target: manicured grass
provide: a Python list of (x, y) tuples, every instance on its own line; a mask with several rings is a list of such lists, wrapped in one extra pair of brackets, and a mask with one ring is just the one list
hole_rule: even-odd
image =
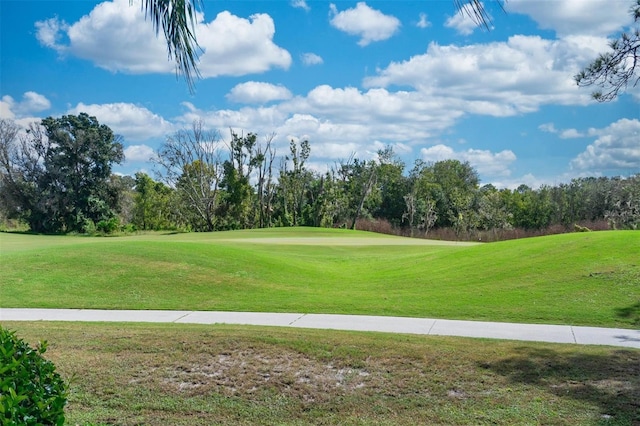
[(569, 234), (468, 246), (460, 244), (434, 245), (422, 240), (406, 239), (361, 232), (325, 229), (295, 228), (201, 234), (145, 235), (116, 238), (52, 237), (0, 233), (0, 307), (216, 310), (365, 314), (624, 327), (637, 327), (640, 322), (640, 232), (622, 231)]
[(640, 423), (640, 350), (471, 339), (311, 330), (223, 326), (53, 323), (19, 323), (3, 323), (33, 344), (44, 338), (50, 342), (46, 357), (54, 362), (63, 378), (72, 380), (67, 415), (68, 424), (170, 425), (304, 425), (308, 424), (357, 425), (480, 425), (484, 424), (629, 425)]

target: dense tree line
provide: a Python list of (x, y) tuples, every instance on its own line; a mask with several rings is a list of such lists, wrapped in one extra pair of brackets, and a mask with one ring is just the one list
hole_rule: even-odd
[(201, 121), (170, 136), (156, 153), (154, 177), (138, 172), (134, 177), (112, 175), (111, 166), (123, 160), (122, 145), (110, 129), (86, 114), (45, 119), (21, 134), (17, 126), (9, 120), (0, 120), (0, 198), (4, 218), (23, 220), (33, 232), (110, 232), (118, 229), (207, 231), (288, 226), (342, 227), (353, 228), (367, 219), (382, 221), (398, 231), (415, 236), (428, 236), (431, 231), (447, 229), (460, 238), (473, 238), (483, 232), (497, 235), (507, 230), (538, 231), (555, 225), (571, 231), (579, 224), (605, 222), (613, 229), (638, 229), (640, 225), (640, 174), (626, 178), (593, 177), (575, 179), (568, 183), (534, 189), (523, 185), (514, 190), (498, 189), (491, 185), (481, 186), (477, 171), (468, 163), (450, 159), (429, 164), (419, 160), (409, 170), (390, 147), (378, 152), (376, 160), (361, 160), (354, 157), (338, 162), (323, 173), (313, 171), (306, 166), (312, 149), (309, 141), (290, 141), (287, 153), (278, 156), (272, 143), (274, 135), (261, 138), (253, 133), (241, 134), (231, 131), (229, 140), (225, 142), (219, 133), (206, 131)]

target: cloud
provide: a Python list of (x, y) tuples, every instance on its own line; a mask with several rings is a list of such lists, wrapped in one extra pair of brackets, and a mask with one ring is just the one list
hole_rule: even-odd
[(632, 2), (624, 1), (598, 0), (569, 0), (546, 2), (538, 0), (510, 0), (505, 3), (506, 12), (528, 15), (537, 22), (540, 28), (554, 30), (559, 36), (576, 35), (606, 36), (618, 31), (633, 21), (629, 12)]
[(313, 89), (304, 96), (297, 96), (270, 106), (244, 107), (238, 109), (200, 110), (191, 104), (185, 104), (185, 113), (177, 119), (188, 126), (194, 119), (203, 119), (208, 127), (224, 133), (230, 127), (264, 134), (277, 133), (278, 152), (287, 152), (289, 136), (308, 137), (312, 143), (314, 159), (322, 158), (332, 162), (354, 153), (361, 159), (376, 150), (371, 147), (376, 140), (384, 145), (390, 143), (403, 147), (404, 152), (408, 152), (414, 146), (421, 144), (453, 125), (463, 113), (443, 107), (445, 101), (411, 92), (391, 93), (384, 89), (374, 89), (364, 92), (356, 88), (333, 88), (324, 84)]
[[(515, 190), (522, 185), (525, 185), (534, 189), (541, 187), (543, 185), (555, 186), (559, 182), (557, 177), (540, 178), (530, 173), (517, 177), (513, 177), (492, 179), (491, 184), (498, 188), (508, 188), (512, 190)], [(573, 177), (564, 175), (562, 181), (570, 181)]]
[(106, 124), (117, 134), (121, 135), (127, 140), (144, 140), (152, 138), (163, 137), (167, 134), (174, 131), (174, 126), (163, 118), (144, 107), (142, 107), (129, 103), (88, 104), (80, 103), (68, 111), (69, 114), (78, 114), (83, 112), (96, 117), (101, 124)]
[(23, 101), (18, 104), (18, 108), (19, 112), (26, 113), (30, 113), (39, 112), (47, 110), (51, 108), (51, 103), (46, 97), (42, 95), (32, 91), (28, 91), (23, 94)]
[(468, 9), (469, 5), (464, 5), (466, 6), (461, 7), (455, 15), (447, 19), (444, 25), (446, 27), (455, 29), (459, 34), (467, 36), (472, 34), (478, 26), (477, 22), (472, 18)]
[(310, 7), (305, 0), (290, 0), (292, 1), (290, 3), (292, 7), (302, 9), (306, 11), (310, 11), (311, 9)]
[(538, 126), (538, 129), (542, 131), (547, 133), (558, 134), (561, 139), (568, 139), (585, 137), (586, 135), (573, 128), (560, 130), (555, 127), (554, 123), (545, 123)]
[(318, 65), (324, 63), (323, 58), (316, 54), (312, 53), (304, 53), (301, 55), (301, 59), (304, 65), (310, 66), (313, 65)]
[(463, 46), (430, 44), (425, 54), (417, 55), (401, 62), (393, 62), (383, 69), (379, 69), (376, 76), (366, 78), (362, 84), (366, 87), (410, 86), (421, 93), (449, 98), (448, 107), (475, 114), (505, 116), (536, 111), (543, 104), (570, 105), (585, 105), (592, 102), (590, 94), (577, 88), (572, 76), (596, 55), (599, 49), (606, 48), (607, 40), (593, 37), (566, 38), (561, 40), (547, 40), (537, 36), (511, 36), (507, 41)]
[(50, 102), (45, 96), (33, 91), (26, 91), (22, 97), (22, 101), (16, 102), (11, 96), (7, 95), (3, 96), (0, 102), (0, 117), (5, 118), (13, 119), (17, 117), (21, 118), (50, 109), (52, 104)]
[(357, 44), (363, 47), (373, 42), (380, 41), (388, 39), (396, 33), (401, 25), (400, 21), (395, 17), (390, 15), (386, 15), (379, 11), (371, 8), (364, 2), (358, 2), (356, 7), (339, 12), (333, 2), (330, 6), (331, 15), (333, 15), (330, 22), (332, 26), (348, 34), (361, 37)]
[(262, 104), (270, 102), (270, 101), (290, 99), (292, 96), (291, 92), (285, 87), (280, 85), (275, 85), (270, 83), (251, 81), (239, 84), (232, 88), (230, 92), (226, 96), (230, 101), (251, 104)]
[(558, 132), (558, 131), (555, 127), (554, 123), (545, 123), (538, 126), (538, 129), (544, 132), (554, 134)]
[(60, 53), (64, 52), (66, 46), (59, 43), (63, 32), (65, 34), (68, 29), (68, 24), (60, 20), (56, 17), (42, 21), (38, 21), (35, 23), (36, 31), (36, 37), (42, 45), (56, 50)]
[[(99, 67), (114, 72), (123, 72), (135, 74), (158, 73), (171, 73), (175, 71), (175, 64), (167, 59), (167, 47), (163, 37), (157, 37), (150, 22), (146, 20), (138, 4), (130, 4), (129, 0), (116, 0), (99, 4), (90, 12), (71, 25), (56, 18), (36, 22), (36, 36), (40, 43), (65, 55), (69, 55), (89, 60)], [(226, 75), (236, 76), (263, 72), (275, 67), (287, 69), (291, 63), (291, 55), (273, 43), (275, 28), (272, 18), (265, 14), (252, 15), (249, 19), (240, 18), (225, 11), (218, 14), (215, 20), (206, 23), (203, 14), (198, 14), (195, 33), (203, 52), (199, 58), (199, 70), (204, 78)]]
[(581, 138), (585, 136), (585, 135), (581, 133), (577, 130), (572, 128), (568, 129), (561, 130), (560, 135), (559, 135), (561, 139), (566, 139)]
[(11, 95), (4, 95), (0, 100), (0, 118), (13, 120), (18, 125), (25, 129), (32, 123), (39, 123), (41, 119), (38, 114), (51, 108), (51, 103), (45, 96), (33, 91), (28, 91), (23, 94), (21, 101), (16, 101)]
[(419, 16), (419, 20), (416, 24), (417, 27), (423, 29), (431, 26), (431, 22), (428, 21), (428, 19), (427, 14), (423, 13), (420, 13)]
[(142, 144), (144, 145), (131, 145), (124, 149), (125, 161), (130, 162), (147, 162), (154, 158), (155, 154), (154, 150), (150, 146)]
[(288, 51), (277, 46), (273, 41), (275, 33), (275, 25), (272, 18), (266, 14), (254, 14), (248, 19), (241, 18), (225, 11), (219, 13), (215, 20), (207, 24), (199, 24), (196, 33), (198, 41), (204, 52), (200, 57), (199, 69), (204, 77), (214, 77), (222, 75), (230, 75), (237, 76), (264, 72), (275, 67), (286, 69), (291, 65), (292, 59)]
[(591, 144), (587, 146), (585, 150), (572, 160), (570, 164), (572, 170), (579, 170), (588, 171), (592, 174), (615, 171), (619, 173), (637, 173), (640, 168), (640, 126), (640, 120), (623, 118), (602, 129), (590, 129), (589, 134), (597, 135), (597, 139)]
[(0, 119), (15, 119), (15, 114), (12, 109), (15, 102), (11, 96), (5, 94), (0, 101)]
[(420, 152), (423, 160), (429, 162), (435, 162), (450, 159), (458, 160), (463, 162), (467, 161), (477, 170), (479, 174), (487, 176), (509, 176), (511, 173), (509, 167), (516, 159), (516, 155), (510, 150), (506, 150), (496, 153), (486, 150), (469, 149), (465, 151), (456, 151), (452, 148), (443, 144), (439, 144), (428, 148), (422, 148)]
[(153, 73), (172, 72), (175, 66), (168, 61), (165, 42), (157, 38), (150, 22), (146, 22), (145, 18), (138, 5), (130, 5), (128, 0), (114, 0), (116, 1), (99, 3), (91, 12), (72, 24), (54, 18), (44, 21), (36, 22), (36, 36), (42, 44), (64, 54), (78, 57), (92, 61), (96, 66), (113, 72), (120, 71), (131, 73)]

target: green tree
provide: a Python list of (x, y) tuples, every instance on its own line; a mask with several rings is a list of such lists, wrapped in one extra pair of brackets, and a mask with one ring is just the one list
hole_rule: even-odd
[(412, 172), (415, 189), (416, 199), (435, 201), (435, 213), (437, 217), (435, 227), (452, 227), (459, 234), (474, 226), (476, 218), (474, 208), (475, 193), (478, 189), (479, 179), (477, 172), (469, 163), (451, 159), (437, 162), (429, 165), (419, 161)]
[(629, 178), (625, 179), (618, 178), (614, 179), (616, 184), (612, 189), (610, 205), (610, 209), (606, 211), (605, 218), (608, 219), (613, 229), (640, 229), (640, 173)]
[(378, 151), (378, 173), (377, 183), (380, 193), (380, 203), (371, 214), (375, 217), (387, 220), (392, 224), (396, 226), (400, 226), (402, 221), (403, 214), (405, 210), (404, 197), (409, 191), (410, 181), (404, 174), (405, 165), (396, 155), (391, 147), (386, 147), (385, 149)]
[[(290, 154), (285, 157), (281, 167), (279, 181), (279, 189), (282, 206), (281, 219), (282, 224), (294, 226), (302, 225), (301, 221), (303, 211), (307, 201), (306, 196), (313, 178), (312, 174), (305, 166), (311, 151), (310, 145), (308, 140), (301, 141), (299, 145), (292, 139), (290, 142)], [(293, 166), (289, 170), (289, 162)]]
[(502, 195), (509, 192), (509, 190), (498, 191), (493, 185), (485, 185), (480, 190), (478, 194), (479, 198), (478, 203), (478, 225), (480, 229), (493, 231), (495, 237), (500, 230), (511, 228), (512, 215), (508, 210), (507, 200), (508, 196)]
[(178, 226), (172, 219), (172, 204), (173, 190), (161, 182), (156, 181), (144, 173), (140, 172), (135, 174), (135, 189), (133, 215), (132, 222), (138, 229), (145, 230), (153, 230), (172, 229)]
[[(254, 200), (254, 191), (250, 181), (250, 177), (255, 168), (262, 171), (262, 164), (266, 159), (259, 146), (256, 134), (252, 133), (245, 135), (239, 135), (232, 130), (229, 145), (230, 158), (223, 163), (224, 176), (221, 182), (221, 188), (225, 191), (221, 207), (227, 229), (238, 229), (251, 228), (259, 215), (257, 211), (257, 200)], [(265, 178), (260, 175), (260, 179)]]
[(538, 230), (546, 228), (551, 224), (553, 213), (553, 207), (550, 187), (544, 186), (536, 191), (526, 185), (520, 185), (513, 193), (510, 202), (509, 210), (513, 216), (513, 227), (531, 230)]
[(338, 165), (336, 172), (342, 190), (346, 197), (347, 203), (346, 217), (343, 219), (348, 222), (349, 229), (355, 229), (356, 224), (358, 219), (362, 217), (372, 217), (371, 213), (379, 206), (380, 194), (377, 184), (378, 180), (378, 166), (377, 162), (373, 160), (367, 161), (362, 161), (356, 158), (352, 155), (347, 161), (341, 161)]
[(21, 211), (23, 193), (22, 186), (25, 185), (22, 167), (18, 137), (19, 127), (14, 121), (7, 119), (0, 119), (0, 206), (3, 218), (19, 218), (22, 216)]
[(115, 211), (117, 215), (118, 222), (122, 224), (127, 224), (132, 222), (134, 213), (135, 203), (134, 196), (135, 198), (135, 179), (128, 175), (121, 175), (111, 174), (109, 180), (110, 196), (111, 202), (115, 207)]
[(124, 158), (121, 142), (107, 125), (100, 125), (95, 117), (82, 113), (77, 116), (69, 115), (58, 118), (49, 117), (42, 120), (41, 125), (32, 124), (18, 144), (14, 142), (2, 147), (3, 190), (15, 207), (15, 212), (28, 222), (33, 232), (83, 232), (85, 227), (114, 217), (117, 209), (117, 199), (114, 195), (114, 189), (110, 184), (112, 163), (120, 163)]

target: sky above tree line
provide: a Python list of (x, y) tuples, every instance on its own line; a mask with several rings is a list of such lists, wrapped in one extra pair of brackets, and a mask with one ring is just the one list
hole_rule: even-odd
[(274, 133), (278, 154), (287, 155), (289, 140), (309, 139), (312, 148), (308, 166), (320, 172), (352, 156), (364, 160), (375, 158), (378, 150), (390, 145), (410, 169), (415, 159), (433, 162), (448, 159), (467, 161), (478, 171), (482, 182), (504, 187), (561, 183), (580, 176), (628, 176), (640, 172), (640, 87), (631, 88), (614, 102), (600, 104), (591, 99), (591, 88), (578, 88), (572, 77), (607, 48), (607, 41), (632, 27), (631, 0), (508, 0), (503, 11), (495, 1), (485, 3), (492, 17), (491, 30), (482, 29), (455, 8), (453, 0), (331, 2), (303, 0), (241, 1), (204, 1), (204, 12), (198, 15), (196, 35), (202, 49), (199, 64), (201, 75), (192, 94), (167, 57), (166, 42), (156, 36), (137, 1), (60, 1), (0, 0), (0, 116), (25, 125), (40, 118), (87, 112), (122, 136), (127, 161), (113, 169), (119, 173), (154, 172), (150, 158), (166, 137), (198, 119), (228, 141), (231, 127), (237, 132), (255, 132), (263, 138)]

